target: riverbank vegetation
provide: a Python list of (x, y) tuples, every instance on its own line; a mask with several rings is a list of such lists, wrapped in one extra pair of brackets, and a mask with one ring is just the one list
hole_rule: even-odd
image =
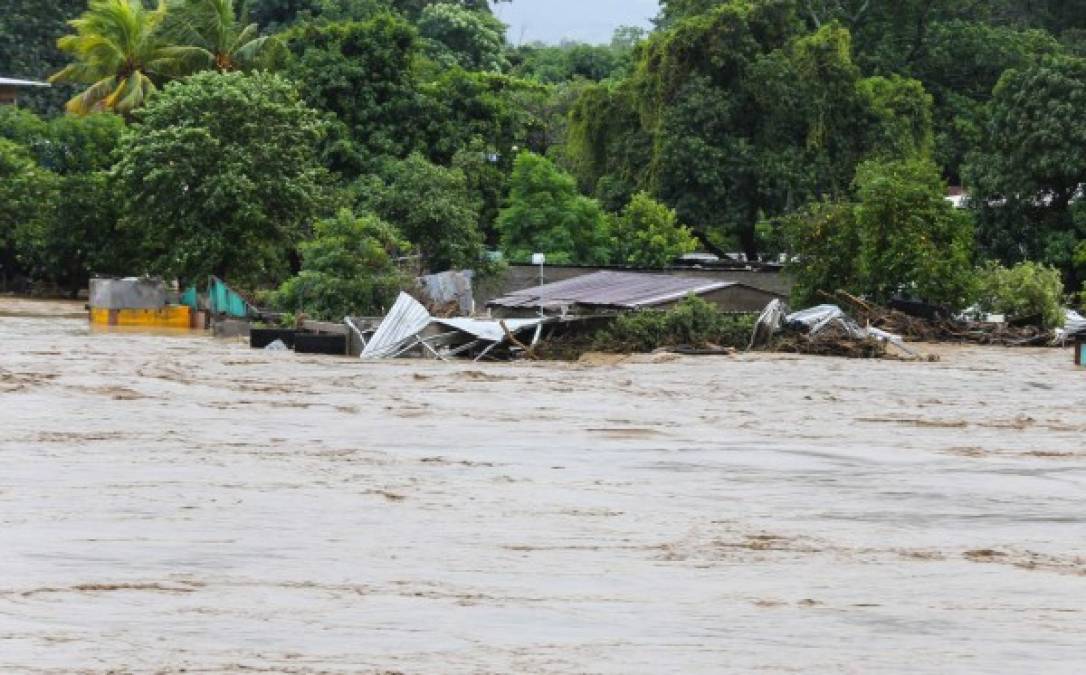
[[(914, 0), (663, 0), (654, 29), (620, 28), (609, 45), (512, 45), (485, 0), (15, 0), (0, 22), (0, 59), (15, 77), (51, 78), (54, 88), (28, 93), (21, 108), (0, 108), (0, 274), (78, 290), (90, 274), (158, 274), (187, 283), (213, 273), (247, 288), (282, 289), (271, 296), (297, 303), (308, 287), (351, 289), (345, 294), (377, 307), (403, 273), (490, 265), (543, 252), (554, 262), (656, 266), (697, 250), (789, 264), (799, 303), (841, 289), (882, 302), (898, 295), (960, 309), (974, 305), (1047, 315), (1086, 282), (1086, 12), (1062, 2)], [(1009, 271), (1043, 281), (1018, 294)], [(959, 206), (946, 200), (950, 188), (964, 196)], [(374, 275), (356, 284), (347, 275)]]

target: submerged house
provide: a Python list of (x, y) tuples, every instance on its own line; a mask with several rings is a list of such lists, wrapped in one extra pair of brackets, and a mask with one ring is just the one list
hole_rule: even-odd
[(19, 91), (31, 88), (49, 87), (49, 83), (27, 80), (17, 79), (0, 76), (0, 105), (16, 105)]
[(785, 299), (783, 295), (741, 283), (702, 278), (619, 271), (600, 271), (556, 282), (512, 292), (489, 301), (487, 305), (495, 316), (510, 317), (537, 316), (541, 310), (548, 315), (577, 315), (610, 314), (643, 309), (667, 309), (690, 295), (697, 296), (727, 312), (759, 312), (774, 299)]

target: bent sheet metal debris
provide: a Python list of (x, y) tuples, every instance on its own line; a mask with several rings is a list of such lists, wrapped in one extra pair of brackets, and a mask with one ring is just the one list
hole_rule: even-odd
[[(456, 356), (475, 349), (481, 349), (475, 360), (482, 359), (500, 345), (517, 342), (515, 335), (535, 330), (531, 342), (533, 346), (539, 339), (543, 325), (554, 320), (545, 318), (496, 320), (463, 318), (433, 318), (423, 305), (406, 293), (401, 293), (397, 301), (360, 354), (363, 359), (378, 359), (395, 358), (406, 354), (417, 348), (440, 359)], [(428, 335), (424, 334), (433, 325), (449, 331)]]

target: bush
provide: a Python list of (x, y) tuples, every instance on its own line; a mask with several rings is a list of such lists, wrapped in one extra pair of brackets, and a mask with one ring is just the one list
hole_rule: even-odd
[(978, 276), (979, 294), (978, 306), (984, 311), (1004, 314), (1009, 318), (1023, 318), (1039, 316), (1044, 327), (1051, 328), (1062, 326), (1065, 319), (1063, 304), (1064, 287), (1059, 269), (1039, 263), (1026, 262), (1007, 268), (991, 262)]
[(610, 223), (598, 202), (580, 194), (574, 178), (564, 172), (548, 159), (530, 152), (522, 152), (517, 157), (511, 178), (507, 207), (500, 212), (497, 224), (504, 253), (512, 261), (527, 261), (535, 251), (545, 253), (549, 262), (555, 264), (606, 264), (611, 258)]
[(341, 210), (336, 217), (318, 222), (315, 227), (315, 238), (300, 245), (302, 264), (299, 274), (283, 283), (272, 302), (281, 310), (304, 313), (311, 318), (338, 321), (349, 315), (382, 315), (408, 281), (396, 267), (392, 257), (409, 246), (394, 228), (372, 215), (356, 217), (348, 210)]
[(730, 347), (745, 348), (748, 344), (753, 328), (754, 317), (750, 315), (736, 315), (724, 313), (715, 306), (695, 296), (689, 296), (668, 311), (644, 311), (618, 316), (609, 328), (599, 331), (593, 341), (593, 348), (600, 351), (617, 352), (649, 352), (662, 347), (685, 345), (698, 346), (708, 344)]
[(678, 223), (675, 211), (655, 200), (645, 192), (635, 194), (615, 223), (615, 263), (647, 267), (664, 267), (682, 255), (697, 250), (699, 243), (690, 230)]
[(883, 304), (899, 293), (960, 310), (972, 302), (974, 290), (973, 265), (973, 224), (969, 213), (954, 208), (944, 197), (946, 191), (937, 167), (926, 159), (890, 162), (867, 161), (858, 168), (855, 184), (856, 200), (843, 203), (818, 203), (782, 220), (782, 233), (792, 258), (791, 271), (796, 281), (792, 299), (801, 306), (820, 302), (819, 291), (832, 292), (841, 288)]

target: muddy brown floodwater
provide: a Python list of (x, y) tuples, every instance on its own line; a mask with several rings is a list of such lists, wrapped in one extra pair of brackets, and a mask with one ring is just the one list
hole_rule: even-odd
[(1067, 350), (944, 349), (939, 364), (760, 355), (717, 358), (641, 357), (614, 363), (485, 365), (407, 361), (380, 363), (259, 351), (198, 335), (91, 331), (74, 305), (0, 301), (0, 672), (663, 673), (775, 672), (1074, 673), (1086, 672), (1086, 371), (1073, 369)]

